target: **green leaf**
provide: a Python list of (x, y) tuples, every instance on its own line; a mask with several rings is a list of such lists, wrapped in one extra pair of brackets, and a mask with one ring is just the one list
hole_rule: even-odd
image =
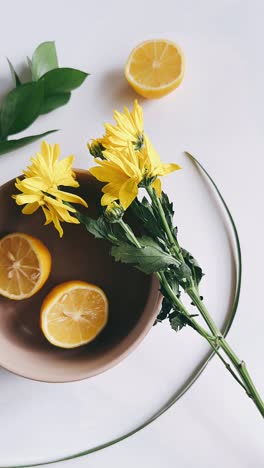
[[(159, 212), (155, 204), (150, 204), (148, 200), (144, 197), (141, 202), (135, 200), (132, 204), (130, 209), (134, 215), (143, 226), (146, 231), (153, 239), (158, 240), (160, 244), (164, 247), (167, 243), (167, 237), (162, 224), (158, 222), (160, 221)], [(160, 198), (160, 199), (165, 215), (167, 221), (176, 239), (177, 236), (177, 228), (173, 227), (173, 217), (174, 213), (173, 208), (173, 204), (169, 200), (167, 195), (163, 191)]]
[(32, 63), (31, 59), (27, 56), (27, 61), (29, 69), (31, 74), (31, 77), (33, 80), (32, 75)]
[(112, 225), (108, 223), (107, 222), (103, 216), (100, 216), (97, 220), (90, 218), (88, 215), (78, 212), (75, 213), (76, 218), (80, 221), (80, 223), (84, 224), (86, 228), (95, 238), (113, 241), (117, 241), (117, 239), (114, 235), (112, 229)]
[(173, 203), (171, 202), (170, 201), (167, 194), (163, 192), (161, 194), (160, 201), (162, 205), (163, 209), (165, 213), (166, 219), (171, 229), (173, 230), (175, 229), (173, 226), (173, 218), (174, 214)]
[(32, 64), (31, 68), (33, 80), (36, 81), (40, 79), (43, 75), (51, 70), (56, 69), (58, 66), (57, 54), (56, 51), (55, 42), (49, 41), (50, 42), (45, 42), (39, 45), (35, 51), (32, 58)]
[(186, 289), (191, 286), (192, 274), (192, 272), (190, 268), (187, 264), (183, 263), (182, 263), (178, 266), (174, 266), (171, 268), (171, 272), (173, 280), (172, 279), (173, 282), (171, 286), (175, 286), (176, 288), (176, 284), (179, 284), (184, 288), (182, 289)]
[[(172, 290), (177, 297), (180, 297), (180, 292), (179, 283), (178, 279), (177, 268), (172, 267), (165, 273), (166, 279)], [(181, 265), (180, 265), (178, 269), (181, 268)], [(162, 292), (164, 292), (163, 290)]]
[(66, 93), (61, 93), (56, 95), (52, 95), (45, 97), (43, 103), (41, 107), (40, 114), (45, 114), (53, 110), (66, 104), (69, 100), (71, 96), (70, 92)]
[(179, 262), (169, 254), (165, 253), (159, 245), (159, 244), (149, 237), (144, 236), (138, 239), (143, 248), (140, 249), (134, 246), (125, 242), (120, 242), (118, 246), (112, 247), (111, 253), (114, 257), (116, 261), (120, 261), (124, 263), (134, 265), (144, 273), (149, 274), (156, 272), (161, 271), (167, 268), (172, 265), (179, 266)]
[(172, 328), (174, 330), (177, 332), (179, 331), (185, 326), (189, 323), (186, 317), (181, 313), (177, 311), (178, 312), (174, 312), (169, 315), (169, 321)]
[(137, 199), (132, 203), (130, 209), (133, 214), (151, 236), (155, 238), (158, 237), (163, 237), (163, 230), (160, 226), (155, 215), (152, 207), (148, 200), (144, 197), (140, 203)]
[(31, 72), (32, 72), (32, 61), (27, 55), (27, 60), (28, 66)]
[[(126, 233), (120, 225), (119, 223), (111, 223), (102, 215), (95, 219), (90, 218), (88, 215), (78, 212), (76, 212), (75, 215), (80, 222), (85, 225), (86, 229), (96, 238), (101, 239), (108, 241), (113, 244), (118, 245), (122, 242), (131, 241), (127, 237)], [(67, 203), (65, 204), (72, 206), (71, 204)]]
[(20, 132), (32, 124), (39, 115), (43, 100), (43, 84), (40, 82), (33, 82), (24, 84), (12, 90), (5, 98), (2, 106), (1, 115), (1, 123), (2, 137)]
[(192, 277), (196, 286), (197, 290), (201, 280), (204, 275), (202, 269), (195, 258), (193, 257), (191, 253), (190, 253), (186, 250), (182, 248), (181, 250), (186, 264), (187, 264), (190, 269), (192, 273)]
[(67, 93), (79, 87), (84, 81), (88, 75), (88, 74), (79, 70), (74, 69), (70, 68), (58, 68), (48, 72), (42, 77), (40, 81), (44, 82), (44, 88), (45, 96), (50, 96), (61, 93)]
[(157, 317), (156, 322), (161, 322), (167, 318), (172, 308), (171, 301), (165, 297), (163, 297), (161, 308), (161, 309)]
[(7, 59), (10, 69), (12, 77), (13, 80), (16, 87), (18, 87), (22, 84), (21, 83), (20, 79), (15, 70), (12, 64), (8, 58)]
[[(172, 303), (171, 298), (166, 289), (165, 290), (161, 284), (160, 290), (164, 297), (163, 298), (161, 309), (157, 317), (157, 323), (169, 319), (171, 326), (175, 331), (179, 331), (184, 326), (187, 324), (190, 324), (187, 318), (185, 318), (180, 309), (176, 306), (177, 305)], [(180, 291), (179, 284), (177, 276), (177, 268), (172, 267), (167, 270), (164, 273), (167, 282), (174, 293), (180, 299)]]
[(38, 139), (41, 138), (45, 137), (45, 136), (54, 132), (59, 131), (57, 130), (52, 130), (43, 133), (25, 137), (19, 139), (11, 140), (4, 141), (0, 142), (0, 155), (7, 153), (20, 148), (27, 145), (28, 144), (32, 143)]

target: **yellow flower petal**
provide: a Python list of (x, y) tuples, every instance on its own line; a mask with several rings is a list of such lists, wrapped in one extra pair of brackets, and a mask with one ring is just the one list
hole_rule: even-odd
[[(58, 200), (51, 197), (47, 195), (48, 196), (44, 196), (45, 205), (49, 207), (53, 207), (53, 209), (57, 210), (57, 208), (64, 208), (65, 210), (65, 206), (61, 200)], [(76, 209), (73, 207), (67, 206), (67, 210), (71, 212), (76, 212)]]
[(29, 177), (31, 178), (26, 178), (23, 180), (21, 182), (20, 186), (35, 192), (43, 192), (48, 190), (49, 186), (49, 184), (46, 184), (41, 177)]
[(117, 111), (114, 111), (114, 117), (116, 121), (118, 127), (126, 134), (127, 134), (128, 138), (134, 137), (134, 123), (132, 118), (130, 118), (130, 114), (127, 108), (124, 109), (125, 113), (124, 115)]
[(140, 176), (139, 163), (138, 165), (139, 161), (138, 155), (135, 150), (133, 144), (130, 142), (128, 142), (128, 151), (124, 153), (124, 154), (130, 162), (130, 163), (138, 170), (133, 172), (137, 172)]
[(51, 156), (50, 151), (50, 146), (46, 141), (42, 141), (41, 146), (41, 153), (46, 160), (48, 161)]
[(40, 196), (37, 194), (19, 194), (14, 196), (17, 204), (19, 205), (23, 205), (25, 204), (38, 202), (41, 200), (41, 196)]
[(135, 174), (135, 170), (136, 168), (127, 160), (122, 152), (114, 151), (116, 152), (112, 151), (105, 150), (103, 153), (106, 159), (107, 159), (115, 164), (121, 168), (123, 172), (129, 176), (134, 176)]
[(137, 143), (143, 131), (143, 114), (142, 109), (135, 100), (133, 109), (131, 113), (127, 108), (124, 108), (124, 113), (114, 111), (114, 118), (117, 125), (105, 124), (106, 135), (103, 138), (103, 146), (107, 149), (119, 148), (122, 149), (127, 147), (128, 141), (132, 142)]
[(60, 239), (63, 235), (63, 230), (61, 226), (59, 217), (56, 211), (51, 208), (53, 207), (50, 207), (50, 212), (52, 220), (53, 223), (55, 227), (59, 233)]
[(151, 184), (152, 188), (154, 188), (159, 198), (161, 195), (161, 190), (162, 192), (161, 183), (160, 179), (157, 178), (152, 184), (152, 186)]
[(59, 159), (60, 153), (60, 148), (59, 144), (55, 144), (53, 148), (53, 164)]
[(139, 105), (137, 100), (135, 100), (134, 102), (134, 106), (131, 116), (132, 114), (133, 121), (134, 119), (135, 126), (139, 131), (141, 134), (143, 131), (143, 127), (144, 123), (143, 116), (143, 111), (141, 106)]
[(86, 207), (88, 206), (85, 200), (81, 198), (81, 197), (71, 193), (56, 189), (51, 189), (49, 192), (49, 194), (54, 195), (56, 198), (66, 202), (78, 204), (80, 204)]
[(102, 196), (101, 201), (101, 205), (103, 206), (107, 206), (111, 205), (114, 201), (118, 199), (118, 196), (115, 196), (110, 193), (106, 193)]
[(138, 192), (138, 186), (136, 181), (132, 179), (129, 179), (128, 181), (124, 183), (122, 187), (120, 188), (119, 197), (120, 202), (123, 208), (126, 210), (137, 196)]
[(158, 175), (160, 176), (164, 176), (168, 174), (177, 170), (179, 170), (182, 168), (178, 165), (173, 163), (169, 163), (165, 164), (161, 164), (158, 170)]
[(109, 183), (102, 188), (102, 192), (105, 193), (109, 192), (110, 193), (114, 196), (118, 196), (120, 188), (120, 184)]
[[(96, 158), (93, 160), (100, 166), (104, 167), (108, 169), (113, 170), (120, 174), (120, 175), (124, 175), (125, 173), (121, 166), (120, 168), (120, 163), (119, 158), (116, 163), (112, 161), (109, 161), (106, 159), (103, 160)], [(114, 151), (116, 151), (115, 149)], [(119, 155), (119, 152), (118, 153)]]
[(29, 215), (34, 213), (39, 207), (40, 206), (38, 202), (28, 203), (22, 210), (22, 213), (25, 214)]
[(74, 156), (69, 156), (59, 161), (58, 161), (54, 169), (54, 175), (56, 182), (57, 185), (62, 185), (67, 186), (78, 187), (79, 183), (75, 180), (75, 174), (72, 170), (72, 166), (74, 161)]
[(98, 180), (102, 182), (123, 183), (124, 183), (127, 178), (122, 172), (112, 168), (112, 167), (106, 168), (108, 167), (100, 167), (96, 166), (90, 169), (90, 173)]
[(104, 148), (110, 150), (117, 149), (122, 150), (127, 147), (127, 139), (124, 139), (124, 134), (123, 134), (118, 137), (117, 137), (110, 135), (105, 135), (103, 139), (103, 144)]
[(67, 209), (56, 207), (56, 211), (59, 216), (60, 220), (63, 221), (75, 224), (79, 224), (79, 220), (75, 217), (71, 216), (67, 210)]
[(142, 152), (145, 153), (149, 162), (149, 165), (150, 171), (154, 171), (156, 168), (160, 166), (161, 162), (160, 158), (157, 152), (147, 136), (146, 134), (144, 137), (144, 142), (145, 144), (143, 149)]
[(44, 213), (46, 221), (45, 220), (45, 225), (47, 225), (53, 222), (52, 216), (50, 210), (48, 209), (44, 206), (42, 206), (42, 209)]

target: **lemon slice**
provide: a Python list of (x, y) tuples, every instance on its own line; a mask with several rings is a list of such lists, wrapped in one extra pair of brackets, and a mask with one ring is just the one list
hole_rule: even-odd
[(94, 339), (101, 331), (107, 323), (108, 313), (108, 301), (106, 296), (100, 288), (92, 284), (81, 281), (70, 281), (59, 285), (52, 290), (45, 299), (42, 305), (41, 312), (41, 328), (48, 341), (54, 345), (64, 348), (74, 348), (88, 343)]
[(10, 299), (19, 300), (31, 297), (41, 288), (46, 281), (50, 273), (51, 265), (51, 257), (48, 249), (41, 241), (27, 234), (19, 233), (14, 233), (4, 237), (0, 241), (0, 294)]
[(165, 39), (156, 39), (143, 42), (133, 49), (127, 61), (125, 68), (125, 77), (137, 93), (147, 98), (159, 98), (173, 91), (182, 81), (185, 69), (185, 62), (184, 55), (180, 47), (173, 42)]

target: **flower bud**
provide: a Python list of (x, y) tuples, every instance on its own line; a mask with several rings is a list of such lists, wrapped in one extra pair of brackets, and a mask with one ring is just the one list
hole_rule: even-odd
[(96, 158), (105, 159), (103, 152), (105, 149), (102, 143), (102, 139), (93, 139), (92, 142), (87, 144), (88, 149), (91, 155)]
[(105, 211), (104, 215), (108, 222), (113, 223), (119, 222), (122, 218), (124, 214), (124, 209), (116, 202), (114, 202), (110, 204), (112, 205), (108, 205)]

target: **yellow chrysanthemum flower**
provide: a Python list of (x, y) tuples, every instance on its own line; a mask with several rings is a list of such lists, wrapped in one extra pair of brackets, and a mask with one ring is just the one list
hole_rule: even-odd
[(25, 214), (33, 214), (40, 206), (44, 213), (46, 220), (45, 225), (53, 222), (56, 229), (57, 229), (61, 238), (63, 234), (63, 230), (60, 223), (65, 222), (79, 224), (78, 220), (69, 213), (77, 212), (74, 208), (64, 204), (64, 202), (75, 203), (87, 206), (87, 204), (81, 197), (64, 191), (60, 189), (61, 186), (70, 187), (78, 187), (79, 185), (72, 167), (74, 156), (69, 156), (59, 161), (60, 149), (58, 143), (53, 146), (44, 141), (41, 145), (41, 152), (31, 159), (32, 164), (24, 172), (25, 177), (21, 180), (17, 178), (15, 186), (22, 194), (12, 195), (18, 205), (25, 205), (22, 211)]
[(104, 160), (96, 158), (95, 161), (100, 165), (90, 169), (90, 171), (99, 181), (108, 183), (102, 189), (104, 194), (101, 200), (102, 206), (108, 206), (118, 199), (123, 209), (127, 209), (133, 201), (138, 196), (138, 187), (144, 185), (152, 185), (160, 196), (161, 191), (161, 184), (158, 177), (166, 175), (181, 168), (176, 164), (163, 164), (154, 148), (147, 137), (145, 135), (144, 142), (144, 146), (140, 150), (136, 151), (134, 146), (129, 140), (127, 149), (121, 151), (118, 149), (107, 150), (103, 151)]
[(127, 148), (129, 142), (133, 143), (136, 149), (140, 149), (143, 143), (144, 137), (143, 127), (144, 125), (143, 116), (143, 112), (141, 107), (135, 99), (134, 104), (134, 109), (130, 112), (125, 106), (124, 110), (124, 114), (117, 111), (114, 111), (113, 115), (117, 125), (113, 125), (106, 123), (105, 126), (106, 134), (100, 141), (105, 148), (108, 149), (118, 148), (119, 149)]

